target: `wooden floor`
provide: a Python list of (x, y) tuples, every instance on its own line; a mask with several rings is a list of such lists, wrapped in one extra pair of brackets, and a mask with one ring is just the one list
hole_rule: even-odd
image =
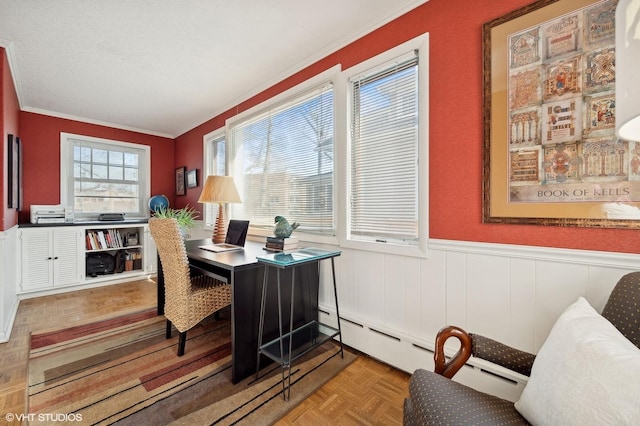
[[(88, 322), (121, 313), (136, 311), (156, 305), (156, 285), (151, 279), (134, 282), (24, 300), (20, 304), (9, 342), (0, 343), (0, 424), (20, 424), (16, 422), (6, 422), (7, 416), (25, 413), (26, 401), (27, 361), (30, 333), (37, 330), (54, 329), (80, 322)], [(409, 375), (362, 354), (351, 365), (285, 416), (278, 425), (402, 425), (402, 403), (408, 392)]]

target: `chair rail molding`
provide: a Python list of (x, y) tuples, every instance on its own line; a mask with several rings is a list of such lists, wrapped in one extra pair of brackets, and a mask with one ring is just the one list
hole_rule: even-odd
[(565, 263), (583, 264), (593, 266), (602, 266), (628, 268), (635, 270), (640, 269), (640, 254), (635, 254), (558, 248), (534, 246), (514, 245), (493, 243), (471, 242), (450, 240), (430, 239), (429, 244), (430, 249), (451, 252), (461, 252), (469, 254), (481, 254), (504, 257), (543, 261), (555, 261)]

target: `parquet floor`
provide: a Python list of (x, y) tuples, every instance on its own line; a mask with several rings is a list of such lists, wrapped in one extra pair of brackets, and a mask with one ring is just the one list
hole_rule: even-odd
[[(26, 405), (27, 360), (30, 334), (34, 330), (54, 329), (80, 322), (89, 322), (118, 313), (132, 312), (156, 305), (156, 284), (149, 279), (127, 283), (24, 300), (20, 304), (9, 342), (0, 343), (0, 425), (20, 423), (6, 421), (8, 415), (24, 414)], [(355, 362), (280, 420), (278, 425), (402, 425), (402, 403), (408, 392), (409, 375), (362, 354)]]

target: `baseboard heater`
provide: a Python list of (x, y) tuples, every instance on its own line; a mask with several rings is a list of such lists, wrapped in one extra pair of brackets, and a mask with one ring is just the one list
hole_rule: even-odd
[(369, 327), (369, 330), (375, 333), (389, 338), (394, 340), (401, 343), (402, 339), (384, 332), (377, 330), (373, 328)]

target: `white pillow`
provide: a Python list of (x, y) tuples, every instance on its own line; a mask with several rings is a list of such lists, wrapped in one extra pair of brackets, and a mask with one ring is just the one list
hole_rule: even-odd
[(628, 340), (608, 321), (597, 313), (584, 298), (580, 297), (577, 301), (566, 309), (558, 319), (536, 357), (529, 380), (515, 408), (531, 423), (537, 425), (640, 425), (640, 350)]

